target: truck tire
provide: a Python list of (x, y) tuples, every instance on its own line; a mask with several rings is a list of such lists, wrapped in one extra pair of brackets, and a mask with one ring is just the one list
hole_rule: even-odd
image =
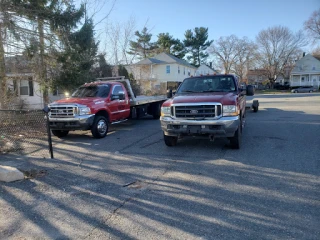
[(179, 137), (169, 136), (164, 135), (164, 140), (166, 145), (170, 147), (175, 146), (177, 144), (178, 138)]
[(159, 119), (161, 114), (161, 104), (159, 103), (155, 104), (154, 103), (153, 110), (153, 118), (155, 119)]
[(102, 116), (96, 116), (92, 127), (91, 130), (91, 132), (94, 138), (103, 138), (107, 135), (108, 129), (108, 121), (106, 117)]
[(254, 112), (258, 112), (259, 103), (258, 100), (254, 100), (252, 106)]
[(234, 136), (230, 138), (230, 144), (231, 148), (236, 149), (240, 149), (241, 141), (242, 129), (241, 125), (242, 127), (242, 119), (237, 130), (236, 131)]
[(69, 132), (70, 131), (64, 130), (51, 130), (52, 134), (57, 137), (61, 138), (67, 136)]

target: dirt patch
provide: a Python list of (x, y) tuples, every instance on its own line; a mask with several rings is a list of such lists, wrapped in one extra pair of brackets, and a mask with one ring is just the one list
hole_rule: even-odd
[(36, 170), (38, 169), (25, 170), (19, 169), (24, 175), (26, 179), (32, 179), (42, 177), (46, 175), (47, 175), (47, 170)]

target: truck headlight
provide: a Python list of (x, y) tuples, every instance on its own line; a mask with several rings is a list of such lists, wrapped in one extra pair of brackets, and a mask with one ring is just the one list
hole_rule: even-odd
[(78, 115), (87, 115), (91, 114), (91, 111), (89, 107), (79, 107), (78, 113), (80, 114)]
[(171, 114), (171, 108), (169, 107), (161, 107), (161, 116), (170, 116)]
[(235, 116), (239, 115), (239, 110), (238, 110), (236, 105), (224, 105), (223, 108), (223, 116)]

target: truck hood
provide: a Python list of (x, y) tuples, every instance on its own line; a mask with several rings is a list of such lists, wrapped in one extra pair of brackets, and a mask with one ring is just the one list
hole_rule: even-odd
[(191, 103), (197, 103), (218, 102), (224, 105), (231, 105), (235, 104), (237, 95), (234, 93), (229, 93), (221, 92), (223, 93), (218, 92), (220, 93), (195, 93), (191, 94), (181, 95), (174, 96), (171, 100), (171, 104)]
[(65, 98), (67, 99), (62, 99), (54, 102), (51, 104), (78, 104), (82, 105), (91, 106), (102, 100), (101, 98)]

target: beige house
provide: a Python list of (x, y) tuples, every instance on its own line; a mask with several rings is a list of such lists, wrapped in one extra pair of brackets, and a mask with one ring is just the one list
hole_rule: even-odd
[(304, 57), (297, 61), (295, 66), (291, 72), (290, 77), (290, 85), (291, 87), (300, 86), (312, 86), (315, 88), (319, 89), (320, 85), (320, 56), (313, 56), (310, 54), (308, 54), (304, 56)]
[[(41, 109), (44, 107), (43, 94), (40, 84), (35, 75), (31, 69), (28, 62), (24, 57), (19, 55), (20, 56), (8, 57), (5, 58), (7, 82), (6, 83), (8, 91), (7, 92), (10, 98), (9, 106), (8, 107), (12, 109)], [(56, 90), (54, 93), (49, 93), (49, 98), (50, 102), (54, 101), (65, 96), (62, 95), (58, 95)]]
[(161, 53), (151, 58), (147, 58), (140, 61), (134, 64), (125, 66), (128, 72), (133, 74), (134, 77), (140, 85), (142, 89), (143, 93), (149, 92), (158, 93), (165, 93), (167, 89), (168, 84), (172, 83), (181, 82), (186, 78), (192, 75), (194, 76), (196, 74), (197, 68), (191, 65), (186, 61), (175, 57), (175, 56), (165, 53)]
[(253, 70), (248, 70), (247, 76), (248, 82), (248, 84), (259, 85), (263, 83), (264, 81), (268, 80), (268, 78), (267, 71), (264, 69), (251, 69)]

